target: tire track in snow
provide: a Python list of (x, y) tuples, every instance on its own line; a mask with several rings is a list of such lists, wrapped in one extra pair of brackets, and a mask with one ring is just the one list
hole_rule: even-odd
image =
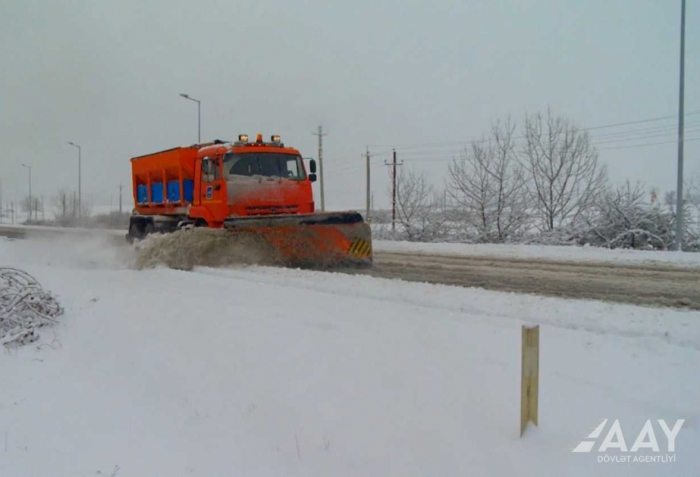
[(591, 262), (561, 262), (536, 259), (524, 259), (413, 254), (398, 252), (378, 252), (374, 254), (375, 266), (365, 269), (343, 269), (342, 273), (369, 275), (375, 277), (488, 289), (569, 298), (590, 299), (650, 306), (673, 307), (700, 310), (700, 269), (695, 268), (649, 265), (637, 265)]

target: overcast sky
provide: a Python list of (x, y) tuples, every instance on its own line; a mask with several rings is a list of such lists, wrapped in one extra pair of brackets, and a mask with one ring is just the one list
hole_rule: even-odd
[[(457, 1), (361, 0), (342, 2), (307, 0), (119, 0), (0, 0), (0, 168), (5, 200), (27, 195), (27, 171), (21, 163), (33, 165), (33, 193), (50, 197), (60, 188), (77, 189), (77, 151), (65, 143), (71, 140), (83, 146), (83, 196), (106, 206), (123, 181), (131, 207), (130, 157), (197, 141), (197, 105), (178, 96), (184, 92), (202, 101), (202, 139), (234, 138), (240, 133), (280, 134), (286, 144), (299, 148), (304, 156), (317, 156), (315, 130), (321, 122), (325, 130), (326, 208), (364, 207), (364, 146), (380, 154), (373, 158), (373, 189), (377, 206), (388, 205), (386, 160), (395, 144), (407, 167), (426, 170), (436, 185), (442, 184), (449, 159), (459, 153), (459, 142), (480, 137), (494, 120), (511, 116), (520, 122), (526, 113), (549, 108), (582, 126), (597, 126), (677, 114), (680, 0), (461, 0)], [(614, 181), (639, 180), (663, 190), (675, 188), (676, 166), (673, 119), (594, 131), (599, 137), (600, 156)], [(690, 0), (687, 11), (686, 66), (686, 112), (700, 111), (700, 5)], [(686, 143), (686, 170), (700, 173), (700, 140)], [(687, 139), (700, 138), (700, 116), (687, 116)], [(623, 131), (664, 127), (646, 136), (601, 136)], [(644, 147), (619, 147), (658, 142), (670, 143)], [(429, 142), (429, 147), (404, 147)]]

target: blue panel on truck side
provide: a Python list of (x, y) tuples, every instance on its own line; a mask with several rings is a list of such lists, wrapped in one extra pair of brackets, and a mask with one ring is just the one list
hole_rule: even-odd
[(192, 180), (185, 180), (184, 182), (183, 180), (184, 194), (184, 200), (187, 202), (193, 202), (194, 186), (194, 181)]
[(151, 183), (151, 201), (154, 203), (164, 203), (164, 192), (162, 183)]
[(167, 197), (169, 202), (180, 202), (180, 181), (171, 181), (167, 183)]
[(147, 185), (138, 185), (137, 188), (137, 202), (140, 204), (147, 203), (148, 201), (148, 190)]

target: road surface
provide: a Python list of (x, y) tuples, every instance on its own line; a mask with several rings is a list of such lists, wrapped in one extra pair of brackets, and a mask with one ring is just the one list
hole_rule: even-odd
[[(539, 259), (518, 259), (507, 257), (480, 257), (418, 254), (414, 253), (375, 251), (373, 267), (365, 269), (342, 269), (341, 273), (368, 275), (376, 277), (468, 287), (478, 287), (494, 290), (571, 298), (592, 299), (640, 305), (674, 307), (700, 310), (700, 268), (694, 268), (644, 264), (625, 264), (609, 262), (577, 262), (551, 261)], [(22, 238), (29, 236), (49, 236), (68, 233), (81, 234), (108, 235), (115, 244), (125, 244), (124, 232), (90, 230), (0, 226), (0, 235)]]
[(432, 255), (391, 252), (376, 252), (374, 258), (375, 262), (373, 268), (358, 270), (345, 270), (343, 272), (370, 275), (376, 277), (471, 287), (478, 287), (495, 290), (572, 298), (593, 299), (641, 305), (678, 307), (700, 310), (700, 269), (653, 265), (638, 265), (592, 262), (568, 262), (525, 259)]

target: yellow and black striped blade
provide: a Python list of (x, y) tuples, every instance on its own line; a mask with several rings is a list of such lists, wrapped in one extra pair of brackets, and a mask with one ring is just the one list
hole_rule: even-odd
[(356, 238), (351, 244), (347, 253), (352, 256), (363, 259), (371, 257), (372, 253), (372, 249), (370, 243), (362, 239)]

